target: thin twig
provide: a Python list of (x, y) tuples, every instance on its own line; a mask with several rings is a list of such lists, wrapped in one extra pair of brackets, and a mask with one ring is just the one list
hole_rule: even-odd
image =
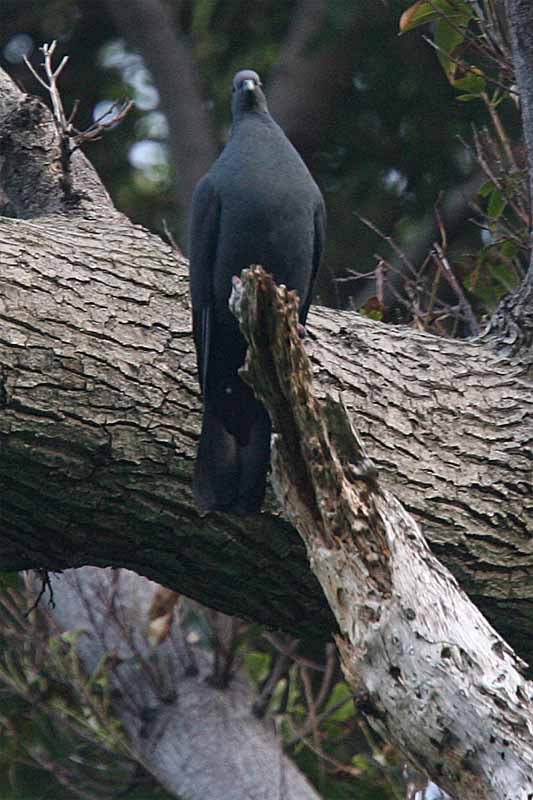
[(407, 258), (405, 254), (392, 237), (388, 236), (381, 231), (369, 220), (358, 213), (356, 211), (355, 214), (359, 220), (383, 240), (388, 244), (398, 257), (403, 264), (408, 268), (412, 275), (416, 277), (417, 272), (411, 261)]
[[(429, 37), (424, 35), (422, 38), (435, 50), (443, 55), (449, 60), (465, 72), (471, 73), (478, 77), (479, 77), (479, 69), (470, 65), (462, 60), (452, 56), (444, 50)], [(514, 89), (512, 85), (508, 85), (484, 73), (485, 80), (504, 90), (506, 94), (513, 95), (519, 98), (519, 93)]]
[[(133, 101), (124, 99), (115, 101), (110, 107), (85, 130), (79, 130), (74, 127), (73, 123), (79, 108), (79, 100), (75, 101), (72, 111), (68, 117), (65, 112), (58, 87), (58, 80), (69, 60), (69, 56), (64, 56), (57, 67), (53, 67), (53, 58), (58, 42), (54, 40), (49, 44), (44, 44), (40, 49), (44, 57), (43, 66), (46, 76), (46, 80), (40, 76), (26, 56), (24, 56), (24, 62), (38, 82), (46, 89), (50, 96), (52, 104), (53, 118), (57, 129), (64, 141), (72, 140), (74, 145), (68, 152), (69, 158), (83, 142), (98, 139), (108, 129), (114, 126), (124, 119), (134, 106)], [(101, 121), (115, 110), (117, 112), (106, 122)]]
[(437, 243), (433, 244), (440, 268), (441, 267), (445, 276), (456, 295), (459, 301), (460, 306), (464, 313), (467, 319), (473, 336), (479, 335), (479, 326), (475, 315), (472, 308), (465, 295), (463, 290), (452, 269), (442, 247)]

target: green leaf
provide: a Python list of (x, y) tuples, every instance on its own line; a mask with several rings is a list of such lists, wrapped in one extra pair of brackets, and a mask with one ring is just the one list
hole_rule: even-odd
[(430, 22), (437, 20), (442, 20), (444, 14), (452, 20), (459, 22), (466, 17), (467, 19), (471, 17), (472, 13), (467, 0), (434, 0), (431, 2), (428, 0), (419, 0), (402, 14), (399, 24), (400, 32), (405, 33)]
[(250, 652), (245, 655), (245, 665), (250, 676), (253, 681), (258, 684), (265, 680), (269, 673), (271, 661), (271, 657), (269, 653)]
[(493, 221), (497, 220), (501, 215), (507, 204), (507, 201), (497, 189), (496, 189), (491, 193), (487, 211), (489, 218)]
[(480, 187), (479, 192), (480, 197), (487, 197), (495, 188), (494, 184), (492, 181), (488, 180)]
[(338, 707), (327, 720), (331, 721), (343, 721), (352, 718), (354, 714), (353, 693), (344, 681), (340, 681), (334, 688), (327, 703), (326, 708), (328, 711), (338, 705)]
[(515, 241), (510, 240), (506, 240), (501, 246), (500, 251), (503, 257), (508, 259), (512, 259), (517, 254), (518, 250), (518, 246)]
[(501, 263), (499, 264), (491, 264), (489, 269), (491, 276), (496, 283), (501, 285), (502, 289), (502, 295), (512, 291), (517, 288), (519, 281), (517, 275), (512, 272), (506, 264)]
[(20, 589), (22, 585), (22, 580), (19, 573), (15, 572), (2, 572), (0, 575), (0, 591), (8, 589)]
[(363, 772), (369, 771), (370, 763), (368, 757), (361, 753), (362, 754), (357, 754), (352, 757), (351, 761), (352, 765)]
[(465, 91), (470, 95), (478, 95), (484, 92), (486, 88), (486, 83), (484, 77), (480, 74), (476, 74), (470, 71), (465, 77), (453, 80), (453, 84), (454, 88)]
[(438, 13), (432, 5), (424, 0), (420, 0), (405, 11), (401, 16), (399, 25), (401, 33), (405, 33), (431, 21), (438, 18)]
[(440, 19), (436, 26), (435, 39), (435, 43), (438, 48), (438, 58), (448, 78), (452, 83), (458, 66), (454, 58), (459, 47), (463, 44), (465, 37), (466, 27), (469, 17), (465, 16), (454, 16), (452, 25), (447, 19)]

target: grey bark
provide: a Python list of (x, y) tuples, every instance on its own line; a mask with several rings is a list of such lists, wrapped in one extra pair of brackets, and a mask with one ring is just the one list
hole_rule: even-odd
[[(527, 0), (504, 0), (510, 29), (515, 77), (519, 92), (524, 136), (528, 157), (529, 170), (530, 204), (533, 197), (533, 71), (531, 66), (533, 62), (533, 9)], [(533, 248), (532, 250), (529, 270), (520, 288), (503, 301), (500, 308), (491, 321), (486, 334), (492, 339), (495, 347), (509, 352), (518, 347), (531, 350), (533, 346)], [(530, 241), (532, 231), (530, 223)]]
[[(5, 75), (2, 84), (2, 187), (19, 219), (0, 219), (1, 287), (0, 414), (0, 570), (40, 567), (54, 570), (87, 564), (128, 567), (215, 608), (305, 636), (327, 638), (337, 626), (315, 578), (308, 571), (304, 547), (271, 498), (264, 514), (245, 520), (215, 515), (200, 517), (194, 507), (189, 486), (201, 415), (192, 342), (186, 266), (166, 245), (113, 210), (103, 190), (92, 194), (93, 172), (79, 151), (71, 173), (78, 204), (66, 200), (57, 164), (55, 132), (41, 103), (21, 96)], [(436, 553), (452, 567), (464, 587), (525, 659), (533, 655), (532, 439), (531, 350), (516, 341), (511, 357), (488, 342), (448, 341), (402, 328), (381, 325), (349, 313), (317, 308), (311, 315), (307, 343), (320, 389), (341, 391), (384, 482), (419, 520)]]
[(520, 103), (523, 125), (523, 133), (528, 154), (530, 186), (530, 193), (533, 198), (533, 74), (531, 66), (533, 62), (533, 10), (528, 0), (505, 0), (506, 7), (511, 37), (512, 52), (516, 83), (519, 89)]
[(191, 800), (270, 800), (277, 797), (293, 800), (318, 800), (319, 796), (283, 752), (272, 720), (258, 720), (252, 713), (254, 694), (242, 669), (238, 670), (226, 688), (219, 690), (209, 683), (214, 667), (212, 650), (187, 643), (176, 611), (169, 634), (157, 647), (148, 640), (149, 613), (158, 585), (127, 571), (86, 567), (51, 578), (57, 604), (47, 612), (61, 631), (84, 631), (76, 641), (77, 651), (88, 674), (93, 674), (107, 653), (113, 653), (113, 667), (110, 677), (113, 699), (113, 713), (122, 722), (135, 758), (174, 796)]

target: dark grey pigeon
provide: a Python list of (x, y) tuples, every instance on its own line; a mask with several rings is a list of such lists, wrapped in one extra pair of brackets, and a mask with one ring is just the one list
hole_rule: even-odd
[(220, 156), (196, 187), (192, 202), (190, 253), (190, 275), (193, 311), (193, 327), (204, 406), (202, 430), (198, 449), (193, 488), (196, 503), (202, 510), (217, 510), (243, 514), (258, 512), (263, 502), (270, 459), (271, 422), (267, 412), (238, 374), (245, 360), (246, 343), (228, 306), (233, 277), (252, 264), (259, 264), (274, 276), (275, 281), (297, 291), (300, 298), (300, 322), (304, 325), (309, 309), (312, 285), (320, 263), (325, 238), (325, 208), (321, 193), (301, 158), (269, 113), (259, 76), (250, 69), (236, 73), (233, 82), (233, 125), (230, 139)]

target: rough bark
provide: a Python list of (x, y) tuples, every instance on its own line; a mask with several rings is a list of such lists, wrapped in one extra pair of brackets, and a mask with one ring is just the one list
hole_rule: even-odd
[(221, 690), (209, 683), (214, 671), (213, 653), (207, 647), (187, 644), (177, 611), (168, 634), (156, 647), (148, 639), (149, 613), (159, 586), (126, 570), (104, 570), (87, 567), (51, 579), (57, 604), (47, 612), (61, 631), (84, 631), (76, 641), (77, 651), (88, 674), (93, 674), (108, 653), (113, 653), (113, 666), (110, 676), (114, 714), (122, 723), (134, 756), (173, 796), (197, 800), (218, 800), (225, 797), (234, 800), (261, 800), (279, 796), (292, 800), (318, 800), (319, 796), (283, 752), (272, 721), (258, 720), (252, 713), (254, 694), (242, 669), (236, 671), (227, 687)]
[[(528, 0), (504, 0), (510, 29), (515, 77), (519, 92), (522, 117), (524, 138), (528, 155), (530, 198), (533, 198), (533, 71), (531, 66), (533, 62), (533, 8)], [(530, 357), (533, 350), (533, 247), (529, 270), (521, 286), (503, 301), (500, 308), (490, 322), (486, 335), (496, 349), (511, 354), (517, 351), (523, 352), (529, 349)], [(530, 238), (532, 233), (530, 224)]]
[[(72, 165), (72, 190), (66, 198), (55, 130), (43, 105), (20, 94), (4, 75), (1, 87), (2, 187), (17, 218), (0, 218), (1, 287), (0, 414), (0, 570), (42, 567), (52, 570), (87, 564), (125, 566), (216, 608), (305, 636), (328, 637), (336, 624), (315, 578), (308, 571), (304, 547), (271, 498), (264, 514), (245, 520), (219, 515), (199, 516), (191, 500), (190, 479), (201, 414), (190, 325), (186, 267), (165, 244), (114, 211), (104, 191), (91, 191), (96, 177), (79, 151)], [(532, 438), (531, 352), (526, 349), (510, 357), (483, 342), (447, 341), (405, 329), (381, 325), (352, 314), (317, 308), (311, 315), (307, 342), (319, 390), (340, 390), (384, 482), (419, 520), (436, 553), (453, 567), (463, 586), (525, 658), (533, 656)]]
[(521, 112), (522, 116), (524, 138), (528, 154), (530, 186), (530, 193), (533, 198), (533, 74), (531, 66), (533, 62), (533, 9), (528, 0), (505, 0), (506, 7), (511, 37), (513, 61), (516, 82), (519, 90)]
[(353, 689), (366, 693), (365, 716), (386, 739), (393, 742), (455, 798), (463, 800), (529, 800), (533, 795), (533, 685), (522, 677), (520, 661), (461, 590), (457, 582), (429, 551), (418, 525), (391, 493), (385, 490), (341, 403), (335, 402), (329, 394), (322, 401), (314, 394), (312, 369), (298, 332), (298, 302), (297, 295), (277, 286), (260, 267), (246, 271), (235, 307), (249, 346), (244, 375), (271, 414), (274, 429), (273, 480), (280, 503), (298, 529), (306, 545), (310, 563), (335, 614), (341, 631), (337, 639), (345, 674)]

